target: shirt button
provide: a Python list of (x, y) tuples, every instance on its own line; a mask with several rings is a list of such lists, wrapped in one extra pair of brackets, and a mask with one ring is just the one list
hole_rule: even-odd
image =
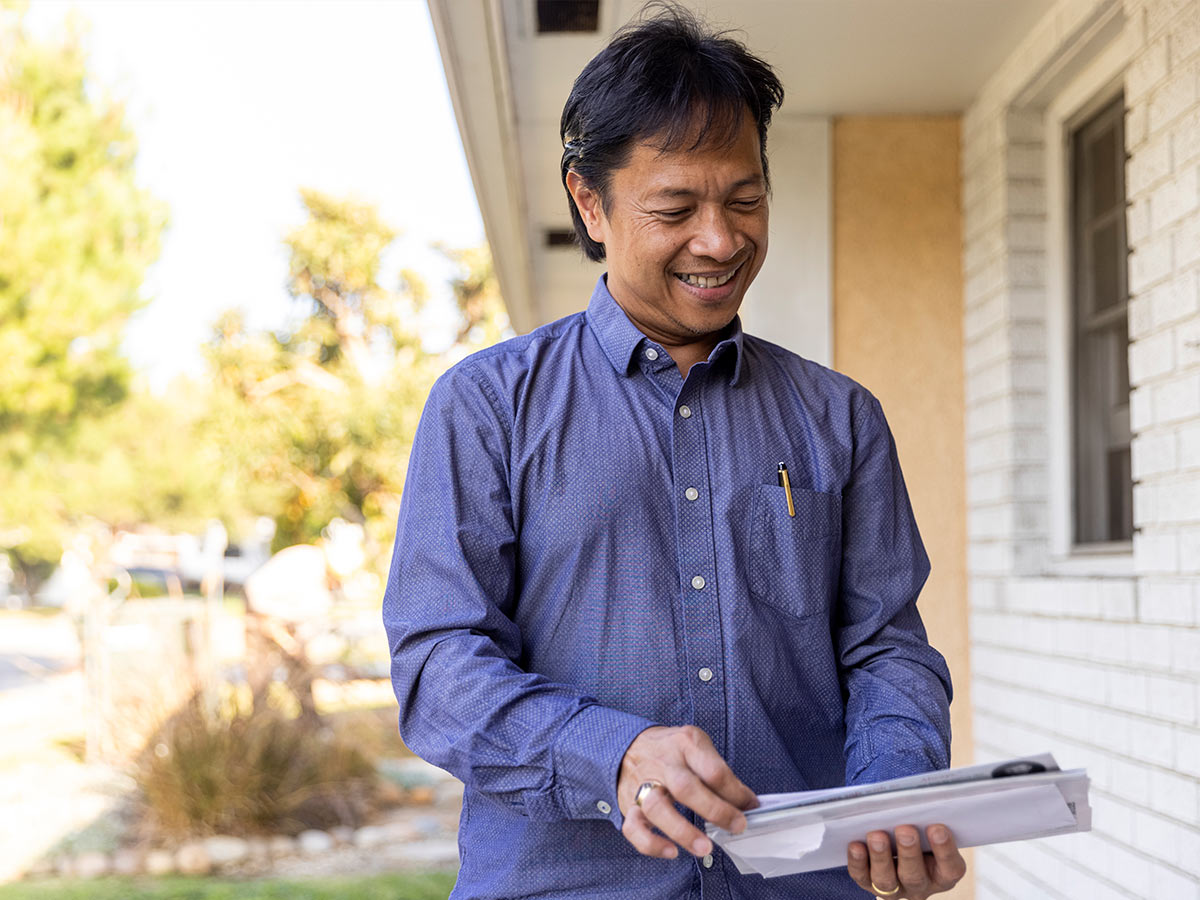
[(712, 854), (707, 854), (702, 858), (702, 863), (705, 868), (711, 868), (713, 865), (713, 858)]
[(646, 349), (644, 354), (647, 359), (651, 361), (657, 360), (659, 354), (655, 349), (651, 347)]
[(706, 682), (711, 681), (714, 675), (713, 671), (709, 667), (704, 667), (699, 670), (698, 675), (701, 681)]
[(597, 808), (603, 815), (608, 815), (611, 811), (611, 805), (605, 801), (601, 800), (596, 803)]
[(704, 577), (697, 575), (691, 579), (691, 583), (694, 589), (701, 590), (704, 588), (706, 583)]
[(698, 499), (699, 494), (697, 489), (693, 487), (688, 487), (685, 491), (685, 497), (690, 501), (694, 501)]
[(686, 405), (679, 406), (679, 415), (683, 418), (689, 418), (692, 414), (690, 407)]

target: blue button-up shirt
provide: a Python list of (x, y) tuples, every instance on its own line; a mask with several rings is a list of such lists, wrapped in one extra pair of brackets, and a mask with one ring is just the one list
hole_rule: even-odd
[[(738, 777), (757, 793), (811, 789), (882, 779), (948, 766), (950, 678), (942, 657), (929, 646), (914, 602), (930, 570), (908, 500), (891, 435), (877, 399), (853, 380), (741, 331), (738, 321), (707, 358), (683, 377), (666, 350), (637, 331), (600, 279), (587, 310), (471, 356), (443, 375), (430, 394), (412, 450), (384, 607), (402, 737), (412, 750), (466, 783), (459, 833), (461, 866), (453, 898), (861, 898), (844, 869), (770, 879), (742, 875), (718, 849), (704, 862), (685, 853), (671, 861), (640, 856), (622, 835), (615, 783), (623, 753), (639, 732), (654, 724), (702, 727)], [(791, 516), (776, 474), (779, 461), (787, 463), (796, 515)]]

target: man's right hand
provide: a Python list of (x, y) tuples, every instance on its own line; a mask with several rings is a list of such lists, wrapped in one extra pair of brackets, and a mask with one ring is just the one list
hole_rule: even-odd
[[(625, 820), (621, 832), (639, 852), (649, 856), (672, 859), (678, 855), (677, 844), (699, 858), (711, 852), (713, 842), (675, 809), (677, 802), (699, 814), (703, 819), (738, 834), (747, 826), (742, 810), (754, 809), (758, 804), (755, 794), (735, 776), (703, 730), (691, 725), (679, 727), (654, 726), (642, 731), (629, 746), (622, 760), (618, 778), (617, 799)], [(639, 808), (635, 801), (637, 791), (643, 783), (657, 781), (663, 785), (648, 792)]]

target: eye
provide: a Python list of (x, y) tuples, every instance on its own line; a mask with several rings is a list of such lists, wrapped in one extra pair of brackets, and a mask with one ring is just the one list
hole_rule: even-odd
[(757, 208), (760, 204), (762, 200), (762, 196), (757, 197), (737, 200), (733, 202), (733, 205), (741, 209), (750, 210)]
[(690, 210), (683, 208), (685, 209), (662, 210), (656, 211), (655, 214), (661, 218), (672, 220), (682, 219)]

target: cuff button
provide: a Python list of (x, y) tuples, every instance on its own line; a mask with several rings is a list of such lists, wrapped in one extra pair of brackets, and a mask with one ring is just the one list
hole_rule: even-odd
[(608, 802), (601, 800), (596, 803), (596, 807), (602, 814), (607, 815), (611, 812), (612, 807)]

